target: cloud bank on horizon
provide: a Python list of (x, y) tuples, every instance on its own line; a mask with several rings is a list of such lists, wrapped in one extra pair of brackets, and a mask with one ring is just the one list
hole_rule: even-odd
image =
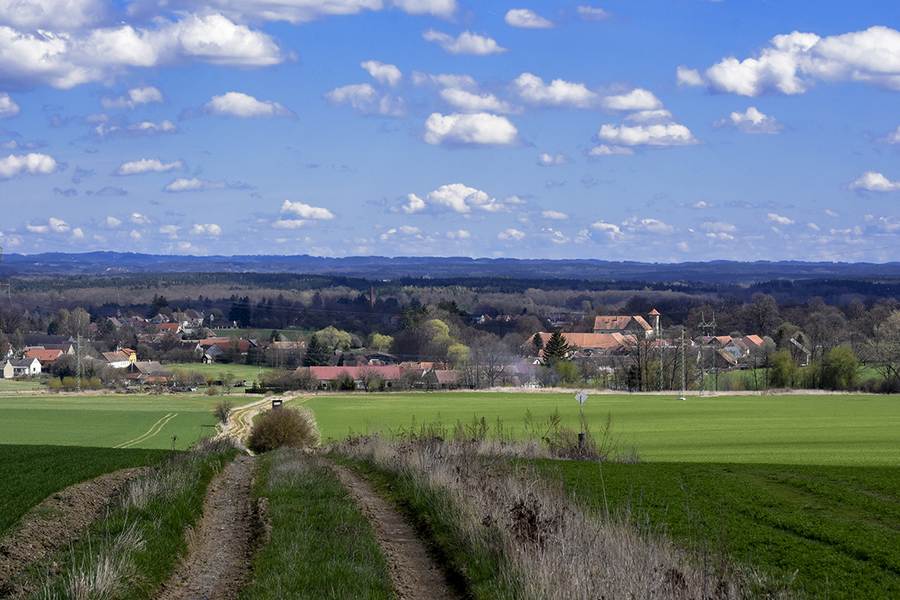
[(553, 3), (452, 0), (152, 0), (0, 0), (0, 247), (13, 252), (112, 250), (195, 254), (444, 255), (630, 259), (644, 261), (731, 259), (900, 261), (900, 5), (870, 0), (835, 6), (809, 1), (762, 7), (739, 2), (587, 0)]

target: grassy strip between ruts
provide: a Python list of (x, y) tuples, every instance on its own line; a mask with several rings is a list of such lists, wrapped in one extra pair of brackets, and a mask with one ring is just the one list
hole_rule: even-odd
[(498, 576), (503, 558), (495, 549), (470, 543), (459, 527), (462, 517), (446, 492), (429, 486), (409, 474), (382, 468), (370, 461), (353, 459), (337, 455), (333, 459), (341, 464), (355, 470), (370, 481), (378, 491), (400, 508), (447, 571), (450, 582), (467, 597), (476, 599), (510, 599), (522, 597), (517, 590), (511, 588), (507, 581)]
[(254, 494), (258, 498), (266, 498), (268, 519), (271, 525), (269, 540), (254, 558), (252, 580), (240, 596), (248, 600), (290, 598), (294, 599), (347, 598), (390, 599), (395, 597), (385, 561), (369, 523), (323, 459), (297, 451), (284, 449), (262, 456)]
[(13, 445), (0, 445), (0, 480), (3, 484), (0, 488), (0, 537), (10, 528), (30, 509), (52, 494), (71, 485), (120, 469), (156, 464), (171, 453), (160, 450), (92, 448), (80, 447)]
[(536, 461), (543, 472), (554, 478), (559, 477), (577, 500), (602, 512), (605, 500), (615, 511), (626, 511), (635, 519), (663, 529), (675, 540), (695, 549), (723, 550), (730, 557), (767, 575), (770, 581), (791, 581), (792, 594), (812, 598), (900, 598), (900, 469), (888, 467), (850, 467), (659, 463), (602, 465), (573, 461)]
[(25, 576), (35, 583), (38, 590), (32, 597), (45, 600), (69, 598), (98, 598), (141, 599), (152, 598), (186, 551), (185, 529), (200, 519), (207, 487), (214, 476), (235, 454), (234, 448), (221, 444), (205, 443), (193, 451), (177, 454), (150, 473), (132, 482), (105, 518), (95, 523), (88, 534), (65, 551), (31, 568)]

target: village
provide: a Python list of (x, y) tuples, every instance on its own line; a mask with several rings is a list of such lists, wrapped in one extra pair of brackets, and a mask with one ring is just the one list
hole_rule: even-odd
[[(148, 318), (135, 315), (110, 317), (87, 324), (82, 335), (26, 333), (10, 344), (0, 368), (3, 379), (48, 379), (54, 389), (112, 387), (184, 390), (201, 384), (269, 390), (290, 388), (380, 391), (422, 389), (472, 389), (498, 386), (539, 387), (560, 384), (559, 378), (542, 376), (541, 370), (562, 360), (593, 376), (593, 384), (599, 387), (642, 387), (636, 379), (657, 377), (659, 389), (670, 389), (694, 383), (681, 381), (678, 371), (689, 372), (692, 380), (705, 371), (716, 373), (759, 367), (776, 348), (772, 338), (756, 335), (689, 335), (680, 327), (663, 329), (661, 313), (654, 308), (645, 315), (596, 315), (590, 333), (563, 330), (534, 332), (515, 352), (498, 350), (473, 356), (471, 352), (451, 353), (405, 360), (382, 341), (374, 347), (332, 326), (306, 335), (287, 336), (274, 330), (266, 337), (252, 336), (233, 323), (214, 322), (214, 317), (195, 310), (155, 314)], [(190, 365), (245, 365), (276, 370), (282, 374), (252, 381), (228, 376), (191, 373)], [(475, 323), (481, 325), (498, 318), (479, 315)], [(130, 335), (134, 348), (116, 342)], [(663, 382), (663, 368), (670, 373)]]

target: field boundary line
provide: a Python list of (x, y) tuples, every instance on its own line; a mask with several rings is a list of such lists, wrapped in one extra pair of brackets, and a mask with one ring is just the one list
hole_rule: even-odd
[(167, 413), (152, 425), (144, 434), (115, 446), (113, 447), (122, 449), (131, 447), (155, 436), (163, 429), (166, 424), (176, 417), (179, 413)]

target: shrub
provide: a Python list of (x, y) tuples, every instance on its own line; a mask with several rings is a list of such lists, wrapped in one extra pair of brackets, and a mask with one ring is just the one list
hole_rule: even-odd
[(784, 388), (792, 387), (796, 373), (796, 366), (790, 353), (788, 350), (780, 350), (773, 354), (771, 360), (771, 365), (770, 380), (773, 387)]
[(271, 410), (258, 417), (252, 428), (248, 443), (249, 448), (255, 452), (266, 452), (281, 447), (291, 447), (300, 448), (317, 446), (320, 439), (318, 428), (311, 413), (304, 409), (296, 409), (281, 408)]
[(219, 422), (223, 424), (227, 422), (229, 416), (232, 409), (231, 403), (227, 400), (219, 401), (214, 410), (214, 414)]
[(215, 396), (219, 394), (219, 389), (215, 386), (211, 386), (206, 389), (206, 392), (205, 392), (207, 396)]
[(333, 390), (344, 391), (354, 391), (356, 388), (356, 384), (354, 378), (347, 372), (345, 371), (338, 374), (337, 378), (332, 383)]
[(826, 354), (822, 366), (822, 386), (829, 389), (851, 389), (856, 385), (859, 368), (859, 361), (851, 348), (847, 346), (839, 346), (832, 349)]

